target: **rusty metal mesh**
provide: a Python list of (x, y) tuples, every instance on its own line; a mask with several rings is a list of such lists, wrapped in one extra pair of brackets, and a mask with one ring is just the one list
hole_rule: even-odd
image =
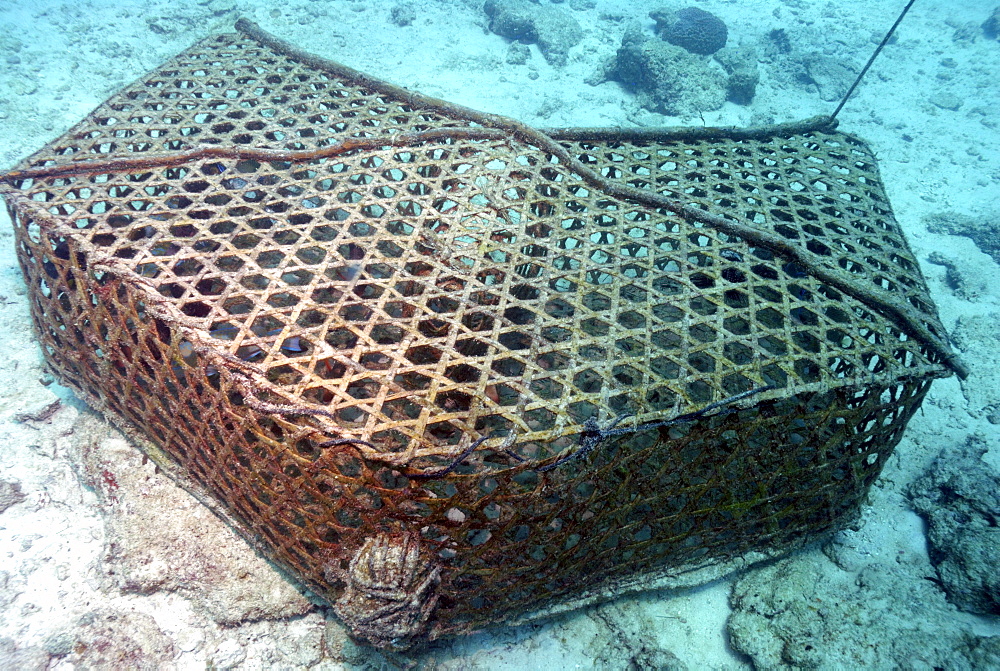
[[(379, 561), (396, 564), (381, 585), (418, 613), (388, 634), (368, 631), (390, 616), (374, 607), (344, 619), (376, 644), (393, 645), (480, 628), (660, 577), (733, 560), (750, 552), (779, 553), (849, 522), (933, 380), (956, 368), (919, 272), (883, 194), (874, 158), (862, 141), (819, 124), (748, 131), (541, 131), (404, 91), (302, 53), (242, 22), (240, 33), (210, 37), (110, 99), (72, 130), (2, 177), (38, 336), (59, 379), (117, 422), (138, 430), (169, 457), (168, 467), (218, 503), (244, 534), (331, 603), (344, 600), (345, 586), (378, 587)], [(587, 443), (588, 455), (545, 469)], [(601, 435), (614, 422), (637, 431)]]

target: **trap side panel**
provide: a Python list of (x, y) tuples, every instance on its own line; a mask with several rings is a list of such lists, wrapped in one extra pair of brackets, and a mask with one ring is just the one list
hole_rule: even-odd
[[(425, 233), (405, 220), (402, 228), (337, 213), (311, 227), (298, 218), (315, 209), (315, 191), (304, 188), (280, 219), (255, 209), (239, 217), (168, 216), (173, 191), (203, 193), (184, 207), (196, 212), (225, 193), (222, 180), (240, 179), (251, 198), (269, 202), (245, 176), (264, 170), (264, 182), (274, 182), (274, 167), (209, 163), (197, 170), (76, 178), (32, 186), (28, 203), (53, 201), (48, 194), (91, 190), (80, 211), (89, 211), (134, 179), (177, 181), (188, 189), (163, 188), (156, 219), (122, 214), (116, 204), (76, 231), (15, 209), (21, 255), (44, 348), (62, 378), (95, 405), (141, 428), (241, 522), (246, 536), (265, 540), (267, 552), (332, 602), (340, 593), (336, 576), (364, 540), (379, 531), (418, 530), (446, 568), (434, 628), (441, 633), (469, 630), (648, 574), (720, 562), (751, 550), (789, 547), (849, 521), (929, 384), (912, 375), (895, 381), (868, 363), (919, 368), (920, 347), (892, 336), (893, 328), (838, 294), (823, 310), (813, 304), (824, 288), (792, 271), (786, 281), (802, 289), (774, 294), (774, 278), (727, 283), (713, 298), (712, 286), (696, 278), (706, 233), (653, 212), (653, 251), (647, 256), (619, 239), (636, 240), (637, 221), (583, 235), (576, 225), (514, 208), (501, 217), (482, 208), (453, 220), (467, 224), (449, 235), (435, 215)], [(609, 441), (589, 458), (541, 475), (530, 466), (574, 447), (584, 420), (632, 411), (651, 418), (744, 391), (735, 378), (780, 387), (752, 408), (679, 427)], [(494, 452), (439, 479), (415, 482), (403, 476), (408, 470), (347, 447), (318, 448), (324, 440), (350, 432), (431, 471), (448, 463), (463, 439), (490, 432), (520, 432), (512, 449), (528, 466)], [(243, 401), (248, 390), (276, 406), (297, 398), (335, 413), (322, 422), (257, 412)], [(806, 312), (825, 316), (827, 347), (844, 347), (831, 358), (809, 334)], [(623, 256), (627, 281), (607, 278), (611, 254)], [(296, 191), (296, 166), (284, 168), (274, 188)], [(571, 273), (558, 266), (536, 263), (557, 253), (580, 263)], [(438, 255), (440, 248), (468, 250), (469, 268)], [(863, 370), (859, 380), (843, 384), (848, 371)], [(361, 198), (357, 208), (389, 208)], [(343, 170), (324, 163), (305, 172)], [(728, 241), (748, 258), (752, 250)], [(313, 186), (329, 178), (309, 174)], [(423, 207), (435, 209), (430, 191)]]

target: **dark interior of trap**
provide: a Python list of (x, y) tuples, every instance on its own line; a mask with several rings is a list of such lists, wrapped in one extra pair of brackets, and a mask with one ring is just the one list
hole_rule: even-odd
[(242, 20), (234, 33), (207, 38), (106, 101), (73, 129), (1, 177), (39, 341), (58, 379), (133, 435), (165, 469), (207, 501), (260, 549), (328, 602), (359, 639), (395, 648), (565, 609), (650, 584), (689, 584), (819, 538), (850, 522), (933, 380), (961, 370), (883, 190), (872, 151), (828, 119), (754, 129), (541, 130), (404, 90), (297, 50)]

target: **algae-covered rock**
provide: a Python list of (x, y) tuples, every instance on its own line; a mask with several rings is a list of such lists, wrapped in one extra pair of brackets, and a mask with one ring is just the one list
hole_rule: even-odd
[(577, 44), (582, 38), (583, 32), (578, 22), (570, 14), (559, 8), (546, 5), (537, 5), (524, 0), (485, 0), (484, 11), (490, 19), (489, 28), (491, 32), (507, 38), (525, 43), (537, 43), (541, 52), (548, 62), (556, 66), (564, 65), (567, 61), (569, 49)]
[(968, 237), (985, 253), (991, 256), (996, 262), (1000, 264), (1000, 219), (994, 211), (993, 216), (972, 216), (950, 211), (943, 211), (926, 215), (922, 218), (929, 231), (933, 233)]
[(813, 84), (822, 99), (829, 102), (839, 101), (846, 94), (857, 75), (856, 71), (850, 66), (844, 63), (839, 59), (822, 54), (813, 54), (806, 57), (803, 62), (808, 79)]
[(20, 483), (15, 481), (10, 481), (0, 480), (0, 513), (2, 513), (11, 507), (23, 501), (26, 498), (21, 489)]
[(671, 115), (686, 116), (717, 109), (726, 101), (727, 78), (723, 70), (706, 59), (658, 39), (646, 37), (635, 25), (626, 34), (607, 75), (608, 79), (617, 81), (636, 94), (640, 104), (653, 111)]
[(74, 640), (71, 653), (67, 658), (70, 668), (93, 669), (119, 669), (150, 670), (168, 668), (176, 653), (175, 645), (150, 615), (140, 612), (108, 609), (85, 613), (80, 619), (78, 628), (71, 633)]
[(988, 449), (987, 438), (974, 435), (964, 445), (943, 451), (924, 476), (913, 483), (908, 492), (913, 507), (928, 523), (929, 555), (950, 601), (963, 610), (984, 615), (1000, 615), (1000, 475), (981, 459)]
[(656, 23), (655, 31), (662, 38), (673, 45), (681, 47), (694, 54), (712, 55), (727, 45), (728, 28), (721, 19), (707, 11), (692, 6), (678, 10), (660, 9), (652, 11), (649, 15)]
[(748, 105), (752, 102), (760, 76), (757, 53), (754, 49), (746, 48), (725, 48), (715, 54), (715, 58), (722, 66), (728, 74), (727, 89), (727, 96), (729, 100), (737, 104)]
[[(935, 584), (893, 563), (869, 563), (856, 572), (834, 571), (820, 553), (814, 552), (782, 560), (749, 572), (736, 581), (731, 598), (733, 613), (726, 624), (732, 647), (750, 657), (755, 669), (974, 669), (985, 660), (996, 659), (997, 646), (988, 638), (969, 634)], [(921, 610), (917, 618), (912, 611), (916, 604)]]
[(981, 26), (984, 33), (988, 38), (995, 39), (1000, 39), (1000, 5), (993, 9), (991, 14)]

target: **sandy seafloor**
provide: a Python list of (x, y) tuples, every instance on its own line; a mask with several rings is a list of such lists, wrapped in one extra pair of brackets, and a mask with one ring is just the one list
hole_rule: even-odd
[[(535, 624), (441, 642), (410, 660), (423, 668), (473, 669), (652, 668), (968, 668), (991, 665), (987, 636), (1000, 635), (998, 618), (965, 614), (944, 599), (928, 557), (925, 527), (902, 493), (940, 453), (973, 441), (988, 448), (983, 461), (1000, 470), (1000, 398), (1000, 268), (967, 237), (930, 232), (927, 218), (949, 212), (996, 224), (1000, 214), (1000, 46), (979, 30), (998, 0), (919, 0), (841, 117), (841, 128), (867, 139), (877, 152), (886, 188), (948, 328), (962, 331), (961, 349), (973, 372), (964, 389), (955, 377), (936, 382), (874, 490), (857, 528), (762, 571), (760, 580), (784, 590), (756, 620), (760, 641), (735, 649), (726, 630), (735, 578), (686, 591), (644, 593)], [(24, 284), (14, 256), (12, 231), (4, 212), (0, 237), (0, 481), (18, 484), (23, 497), (0, 515), (0, 668), (374, 668), (405, 663), (353, 647), (338, 628), (236, 540), (220, 553), (213, 519), (139, 458), (136, 450), (45, 374), (30, 328)], [(813, 85), (761, 63), (761, 83), (751, 105), (728, 104), (699, 118), (668, 117), (643, 110), (618, 83), (584, 83), (618, 46), (629, 18), (651, 29), (648, 12), (666, 1), (559, 3), (586, 31), (562, 68), (549, 65), (534, 45), (525, 64), (508, 64), (509, 41), (488, 32), (480, 0), (381, 2), (370, 0), (251, 2), (224, 0), (117, 2), (0, 1), (0, 168), (5, 169), (67, 129), (109, 95), (206, 35), (227, 31), (241, 14), (302, 48), (419, 91), (539, 126), (742, 125), (792, 120), (833, 111)], [(858, 69), (904, 3), (900, 0), (690, 0), (728, 22), (730, 44), (761, 43), (772, 29), (784, 28), (796, 49), (831, 56)], [(170, 504), (151, 513), (121, 502), (148, 496)], [(24, 420), (61, 396), (64, 404), (48, 419)], [(413, 12), (409, 26), (392, 22), (394, 6)], [(86, 474), (110, 471), (116, 487)], [(191, 567), (209, 567), (214, 576), (196, 575)]]

